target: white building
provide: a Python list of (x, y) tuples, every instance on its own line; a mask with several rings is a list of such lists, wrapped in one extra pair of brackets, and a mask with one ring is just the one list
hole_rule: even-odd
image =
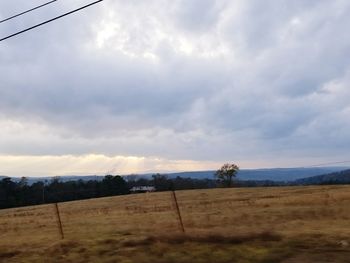
[(155, 192), (156, 190), (154, 186), (134, 186), (136, 187), (132, 187), (130, 190), (131, 193), (142, 193), (151, 192)]

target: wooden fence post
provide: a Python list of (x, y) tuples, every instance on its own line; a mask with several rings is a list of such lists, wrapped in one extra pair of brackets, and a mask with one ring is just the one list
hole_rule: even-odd
[(64, 239), (64, 235), (63, 230), (62, 223), (59, 210), (58, 205), (56, 202), (54, 205), (56, 214), (58, 227), (61, 238), (62, 239)]
[(178, 217), (180, 227), (183, 233), (185, 233), (184, 223), (183, 225), (183, 223), (181, 214), (178, 203), (175, 191), (173, 189), (172, 194), (175, 205)]

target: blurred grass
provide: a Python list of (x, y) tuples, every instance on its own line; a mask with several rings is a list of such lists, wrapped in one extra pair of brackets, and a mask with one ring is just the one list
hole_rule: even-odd
[(350, 214), (350, 186), (314, 186), (306, 187), (240, 188), (204, 190), (178, 191), (177, 195), (187, 235), (181, 234), (171, 193), (167, 192), (131, 195), (62, 203), (59, 206), (66, 240), (60, 242), (55, 213), (53, 205), (46, 205), (12, 209), (0, 210), (0, 262), (165, 262), (343, 262), (350, 262)]

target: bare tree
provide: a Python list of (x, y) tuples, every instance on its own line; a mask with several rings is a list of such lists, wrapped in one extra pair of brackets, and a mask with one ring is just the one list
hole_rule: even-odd
[(232, 187), (233, 180), (236, 176), (238, 171), (239, 171), (239, 167), (235, 164), (232, 164), (226, 163), (220, 169), (216, 171), (215, 176), (216, 178), (226, 186), (228, 187)]

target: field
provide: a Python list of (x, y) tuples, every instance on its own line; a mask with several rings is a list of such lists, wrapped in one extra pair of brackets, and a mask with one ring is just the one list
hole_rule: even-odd
[(4, 210), (0, 210), (0, 262), (105, 262), (138, 263), (153, 262), (157, 263), (180, 262), (202, 263), (209, 262), (263, 262), (267, 263), (280, 262), (293, 263), (306, 262), (350, 262), (350, 186), (319, 186), (311, 187), (242, 188), (183, 191), (176, 192), (186, 234), (182, 233), (173, 197), (171, 192), (140, 194), (62, 203), (58, 205), (63, 226), (64, 240), (61, 239), (54, 204)]

